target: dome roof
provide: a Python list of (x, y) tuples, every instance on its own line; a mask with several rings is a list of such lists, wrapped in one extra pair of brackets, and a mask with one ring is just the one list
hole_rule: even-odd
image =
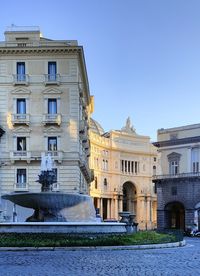
[(90, 127), (91, 131), (99, 135), (103, 135), (105, 132), (101, 125), (96, 121), (94, 119), (90, 118)]

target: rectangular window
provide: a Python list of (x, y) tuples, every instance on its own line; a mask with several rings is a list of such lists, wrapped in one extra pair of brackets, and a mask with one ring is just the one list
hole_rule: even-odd
[(16, 69), (17, 73), (17, 81), (20, 81), (18, 82), (22, 81), (22, 82), (26, 80), (25, 71), (25, 62), (17, 62), (17, 71)]
[(17, 186), (20, 187), (24, 187), (24, 183), (25, 185), (27, 181), (26, 170), (26, 169), (17, 169)]
[(57, 151), (57, 137), (48, 137), (48, 151)]
[(17, 137), (17, 151), (26, 151), (26, 137)]
[(57, 99), (48, 99), (48, 114), (57, 114)]
[(56, 62), (48, 62), (48, 80), (51, 81), (56, 81), (56, 77), (57, 71)]
[(17, 99), (16, 104), (17, 102), (17, 109), (16, 107), (17, 113), (18, 114), (26, 114), (26, 100), (22, 98), (23, 99)]
[(191, 157), (192, 167), (191, 165), (192, 169), (192, 172), (199, 172), (199, 148), (192, 148), (191, 153)]
[(179, 170), (179, 168), (178, 161), (171, 161), (170, 164), (170, 174), (174, 175), (178, 174)]

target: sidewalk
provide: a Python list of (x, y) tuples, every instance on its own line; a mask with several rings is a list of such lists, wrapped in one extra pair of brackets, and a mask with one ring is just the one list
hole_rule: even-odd
[(51, 251), (66, 250), (71, 251), (80, 250), (89, 250), (93, 249), (98, 250), (134, 250), (147, 249), (151, 249), (168, 248), (181, 247), (186, 245), (186, 241), (184, 239), (183, 241), (171, 243), (155, 244), (140, 245), (120, 246), (107, 246), (87, 247), (0, 247), (0, 251)]

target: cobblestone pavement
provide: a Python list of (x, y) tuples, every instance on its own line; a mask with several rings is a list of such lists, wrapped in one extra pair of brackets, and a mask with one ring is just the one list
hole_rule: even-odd
[(178, 248), (158, 249), (134, 250), (111, 250), (107, 249), (101, 250), (98, 249), (76, 250), (37, 251), (0, 251), (0, 275), (4, 276), (9, 275), (9, 276), (16, 275), (20, 276), (29, 275), (43, 275), (41, 276), (51, 275), (88, 276), (103, 275), (107, 276), (112, 275), (122, 276), (137, 275), (143, 276), (144, 275), (179, 275), (183, 276), (188, 275), (200, 275), (200, 238), (187, 238), (187, 246)]

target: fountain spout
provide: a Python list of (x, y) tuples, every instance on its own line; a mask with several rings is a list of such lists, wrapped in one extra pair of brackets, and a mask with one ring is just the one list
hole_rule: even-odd
[(39, 179), (35, 182), (39, 182), (41, 185), (41, 192), (47, 192), (52, 191), (53, 187), (53, 184), (57, 182), (56, 175), (52, 168), (53, 164), (52, 158), (51, 157), (49, 153), (46, 157), (43, 153), (42, 155), (41, 160), (41, 173), (38, 175)]

